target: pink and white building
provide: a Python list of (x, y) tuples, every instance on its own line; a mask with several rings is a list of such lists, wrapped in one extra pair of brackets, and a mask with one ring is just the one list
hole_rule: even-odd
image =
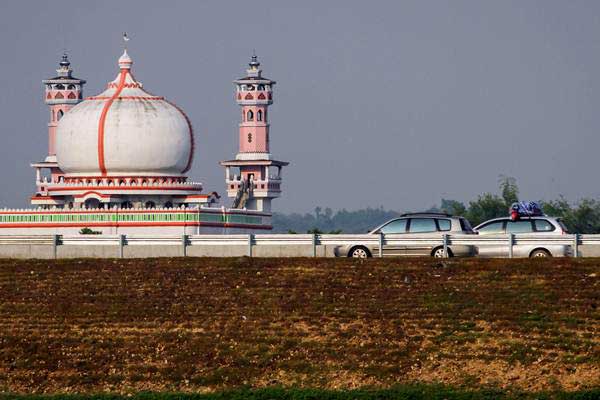
[(62, 57), (56, 77), (45, 80), (45, 101), (50, 110), (50, 121), (48, 125), (48, 154), (43, 161), (31, 164), (36, 172), (36, 190), (30, 201), (37, 209), (19, 210), (0, 210), (0, 234), (15, 233), (75, 233), (84, 227), (108, 233), (159, 233), (244, 232), (259, 229), (271, 229), (271, 200), (281, 195), (281, 168), (289, 163), (273, 160), (269, 147), (268, 107), (273, 101), (272, 90), (275, 82), (262, 77), (257, 59), (254, 55), (246, 76), (235, 81), (237, 102), (242, 108), (239, 151), (234, 160), (220, 162), (226, 169), (227, 196), (234, 198), (230, 208), (219, 205), (220, 196), (215, 192), (205, 192), (201, 183), (189, 180), (186, 174), (191, 168), (197, 143), (191, 121), (181, 108), (164, 98), (147, 92), (131, 71), (133, 62), (126, 49), (118, 61), (117, 77), (109, 82), (105, 92), (83, 99), (83, 87), (86, 81), (75, 77), (66, 54)]

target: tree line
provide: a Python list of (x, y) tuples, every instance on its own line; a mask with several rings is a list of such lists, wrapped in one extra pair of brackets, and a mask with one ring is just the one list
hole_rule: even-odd
[[(386, 210), (382, 207), (376, 208), (369, 208), (353, 211), (343, 209), (335, 212), (330, 208), (316, 207), (313, 213), (294, 213), (290, 214), (274, 213), (272, 221), (275, 233), (364, 233), (392, 218), (400, 216), (404, 211)], [(519, 190), (515, 177), (499, 176), (499, 193), (484, 193), (466, 204), (456, 200), (442, 198), (440, 204), (421, 211), (440, 212), (463, 216), (469, 220), (473, 226), (490, 219), (507, 216), (509, 208), (514, 202), (519, 201)], [(585, 198), (573, 204), (570, 203), (562, 196), (555, 200), (549, 201), (539, 201), (545, 215), (561, 218), (571, 233), (600, 233), (600, 201)]]

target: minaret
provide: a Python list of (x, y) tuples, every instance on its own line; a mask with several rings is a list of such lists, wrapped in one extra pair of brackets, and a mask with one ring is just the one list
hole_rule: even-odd
[[(47, 184), (58, 180), (62, 173), (57, 164), (55, 145), (56, 139), (56, 132), (59, 121), (72, 107), (82, 101), (82, 89), (86, 81), (72, 76), (72, 70), (66, 53), (64, 53), (60, 62), (56, 77), (42, 81), (45, 87), (45, 103), (50, 107), (50, 120), (48, 124), (48, 154), (43, 162), (32, 163), (31, 166), (36, 170), (36, 193), (42, 193), (46, 191)], [(49, 170), (50, 176), (42, 176), (42, 170)]]
[(56, 162), (55, 143), (56, 128), (63, 115), (72, 107), (82, 101), (82, 94), (83, 86), (87, 81), (73, 77), (67, 54), (64, 53), (58, 69), (56, 77), (42, 81), (45, 86), (45, 102), (50, 106), (50, 121), (48, 124), (48, 155), (45, 162)]
[[(219, 163), (226, 168), (226, 180), (228, 196), (235, 198), (231, 207), (271, 212), (271, 199), (281, 196), (281, 169), (289, 163), (274, 160), (270, 152), (270, 131), (268, 106), (273, 103), (273, 87), (276, 82), (262, 76), (262, 71), (256, 55), (253, 55), (245, 76), (235, 81), (236, 89), (236, 101), (241, 107), (241, 121), (239, 125), (239, 150), (235, 160), (223, 161)], [(232, 166), (236, 171), (232, 174)]]

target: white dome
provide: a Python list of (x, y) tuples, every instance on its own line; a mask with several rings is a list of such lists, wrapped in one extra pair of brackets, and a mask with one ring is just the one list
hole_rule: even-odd
[(56, 138), (56, 154), (59, 167), (65, 174), (85, 176), (107, 175), (111, 176), (136, 175), (170, 176), (184, 174), (191, 166), (194, 145), (192, 127), (186, 115), (176, 106), (161, 97), (154, 96), (144, 91), (141, 84), (134, 79), (130, 72), (132, 62), (126, 52), (119, 58), (120, 72), (116, 79), (108, 84), (107, 90), (97, 96), (91, 97), (80, 103), (67, 112), (58, 124)]

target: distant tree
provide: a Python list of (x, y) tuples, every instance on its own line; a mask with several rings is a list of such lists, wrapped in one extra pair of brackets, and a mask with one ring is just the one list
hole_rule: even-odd
[(464, 216), (467, 211), (465, 205), (459, 201), (447, 199), (442, 199), (441, 201), (440, 210), (443, 212), (454, 215), (460, 216)]
[(546, 215), (561, 218), (569, 231), (573, 233), (580, 233), (587, 234), (600, 233), (600, 202), (592, 199), (582, 199), (576, 206), (572, 207), (562, 195), (559, 199), (553, 201), (541, 202), (542, 209)]
[(583, 199), (578, 203), (577, 207), (573, 209), (572, 216), (565, 217), (565, 221), (568, 227), (574, 232), (586, 234), (590, 234), (600, 232), (600, 204), (598, 201), (591, 199)]
[(515, 177), (504, 176), (506, 175), (500, 175), (499, 180), (499, 184), (502, 198), (504, 201), (506, 208), (510, 207), (514, 203), (519, 201), (518, 194), (519, 196), (519, 191)]
[(542, 209), (545, 214), (550, 216), (564, 218), (571, 218), (573, 211), (571, 206), (565, 198), (561, 196), (559, 199), (552, 201), (541, 201), (540, 205)]
[(321, 214), (322, 208), (318, 206), (314, 208), (316, 209), (314, 210), (316, 219), (319, 220), (321, 216)]
[(490, 193), (485, 193), (479, 196), (477, 200), (469, 203), (469, 208), (465, 216), (474, 226), (479, 224), (487, 220), (507, 215), (507, 208), (504, 199)]

